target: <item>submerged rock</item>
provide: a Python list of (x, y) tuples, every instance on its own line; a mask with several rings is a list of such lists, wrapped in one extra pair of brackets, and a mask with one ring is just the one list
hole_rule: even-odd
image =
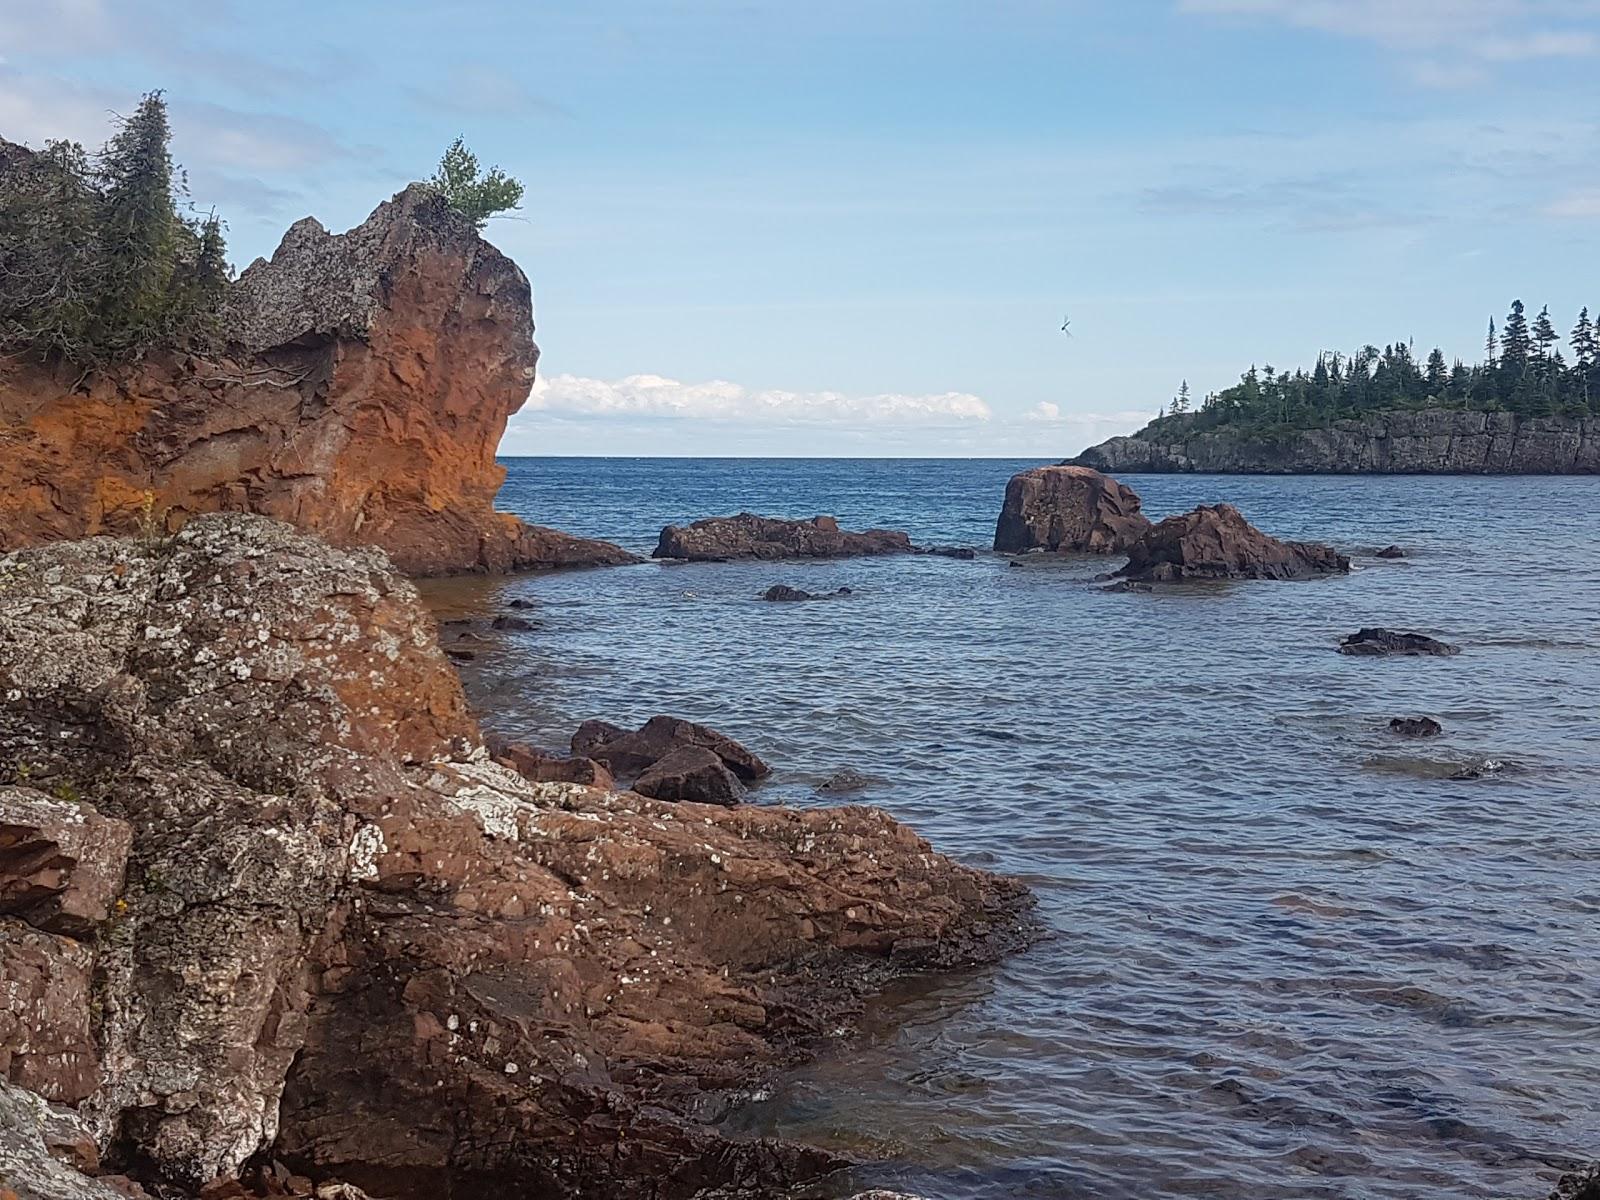
[(1461, 652), (1458, 647), (1415, 632), (1398, 632), (1379, 627), (1369, 627), (1347, 636), (1338, 647), (1340, 654), (1356, 656), (1452, 656)]
[(1390, 730), (1402, 736), (1416, 738), (1430, 737), (1442, 734), (1443, 728), (1439, 722), (1431, 717), (1409, 718), (1395, 717), (1388, 722)]
[(966, 561), (974, 560), (977, 556), (976, 548), (966, 546), (944, 545), (913, 546), (913, 553), (923, 555), (943, 557)]
[(7, 993), (4, 1076), (69, 1093), (110, 1167), (191, 1192), (259, 1155), (320, 1183), (337, 1178), (389, 1200), (537, 1195), (772, 1196), (839, 1164), (837, 1155), (783, 1141), (734, 1139), (693, 1119), (699, 1097), (751, 1086), (854, 1013), (862, 996), (899, 971), (989, 960), (1007, 946), (1026, 893), (1018, 884), (955, 864), (879, 811), (683, 806), (566, 783), (531, 783), (489, 758), (415, 592), (375, 550), (339, 550), (260, 517), (198, 516), (172, 539), (62, 542), (0, 558), (0, 781), (0, 823), (44, 825), (35, 780), (84, 798), (86, 820), (122, 821), (132, 833), (124, 884), (93, 932), (51, 933), (62, 915), (97, 911), (112, 864), (89, 866), (62, 833), (63, 879), (38, 882), (35, 868), (0, 862), (0, 894), (33, 897), (5, 918), (4, 947), (26, 947), (37, 990)]
[(491, 629), (498, 631), (523, 632), (534, 631), (537, 627), (533, 621), (519, 616), (511, 615), (502, 615), (494, 618), (491, 623)]
[(1349, 559), (1324, 544), (1282, 541), (1268, 535), (1248, 523), (1233, 505), (1221, 504), (1212, 506), (1202, 505), (1189, 513), (1168, 518), (1150, 528), (1129, 550), (1129, 562), (1115, 575), (1142, 582), (1168, 583), (1204, 580), (1241, 579), (1295, 580), (1349, 572)]
[(861, 532), (841, 531), (834, 517), (818, 516), (808, 520), (787, 520), (742, 513), (735, 516), (703, 519), (686, 526), (665, 526), (652, 557), (693, 561), (729, 561), (741, 559), (832, 558), (910, 553), (912, 548), (905, 532), (876, 529)]
[(860, 772), (852, 768), (844, 768), (836, 772), (816, 787), (819, 792), (838, 793), (856, 791), (870, 786), (870, 779)]
[(1397, 545), (1390, 545), (1374, 551), (1375, 557), (1386, 559), (1402, 559), (1407, 557), (1406, 551)]
[(614, 545), (527, 524), (492, 507), (505, 473), (494, 454), (509, 417), (526, 403), (537, 359), (529, 280), (436, 192), (418, 183), (382, 204), (356, 229), (333, 235), (309, 217), (292, 226), (271, 258), (255, 261), (228, 287), (220, 318), (226, 354), (157, 354), (83, 378), (78, 370), (14, 362), (0, 384), (0, 551), (54, 539), (179, 528), (193, 513), (254, 511), (290, 522), (340, 545), (378, 544), (401, 571), (417, 575), (628, 563), (637, 557)]
[(1061, 465), (1035, 468), (1016, 474), (1008, 483), (993, 542), (995, 551), (1018, 553), (1036, 550), (1108, 553), (1125, 551), (1150, 528), (1151, 522), (1140, 512), (1141, 502), (1136, 493), (1114, 479), (1086, 467)]
[(841, 587), (829, 593), (815, 593), (783, 585), (775, 585), (762, 594), (762, 599), (771, 602), (794, 602), (843, 598), (852, 595), (852, 590), (847, 587)]

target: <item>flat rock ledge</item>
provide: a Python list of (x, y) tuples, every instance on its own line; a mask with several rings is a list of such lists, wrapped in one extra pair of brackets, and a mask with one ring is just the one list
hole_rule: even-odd
[(705, 1122), (853, 1016), (864, 996), (899, 973), (988, 962), (1026, 938), (1027, 892), (1019, 883), (955, 864), (881, 811), (863, 807), (805, 810), (670, 803), (570, 782), (532, 782), (490, 758), (415, 590), (373, 549), (340, 550), (260, 516), (201, 515), (172, 537), (65, 541), (0, 556), (0, 563), (0, 980), (5, 1030), (0, 1105), (48, 1103), (88, 1134), (70, 1168), (44, 1146), (39, 1121), (0, 1121), (0, 1162), (18, 1195), (105, 1199), (111, 1183), (83, 1172), (127, 1172), (165, 1197), (190, 1195), (265, 1162), (321, 1184), (338, 1179), (386, 1200), (528, 1196), (772, 1197), (840, 1165), (838, 1155), (790, 1142), (732, 1139)]
[(788, 520), (741, 513), (733, 516), (702, 519), (687, 526), (667, 526), (662, 530), (653, 558), (705, 562), (722, 562), (745, 559), (765, 560), (854, 557), (913, 553), (909, 537), (905, 532), (879, 529), (856, 532), (841, 530), (833, 516), (819, 516), (806, 520)]

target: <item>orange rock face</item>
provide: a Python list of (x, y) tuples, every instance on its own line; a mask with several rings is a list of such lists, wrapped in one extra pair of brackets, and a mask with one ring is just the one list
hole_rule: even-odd
[(378, 544), (401, 570), (414, 575), (621, 563), (634, 557), (615, 546), (528, 525), (492, 507), (504, 474), (494, 455), (507, 421), (528, 396), (537, 360), (529, 284), (521, 271), (430, 191), (415, 185), (383, 204), (357, 229), (334, 236), (309, 217), (291, 228), (270, 262), (258, 259), (231, 285), (223, 321), (230, 349), (213, 359), (181, 354), (157, 356), (113, 372), (80, 378), (77, 369), (11, 364), (0, 377), (0, 551), (47, 540), (180, 527), (192, 514), (214, 511), (254, 512), (284, 520), (342, 546)]

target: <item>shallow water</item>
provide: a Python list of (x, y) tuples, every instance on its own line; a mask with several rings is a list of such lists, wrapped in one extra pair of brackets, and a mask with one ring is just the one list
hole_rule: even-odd
[[(632, 724), (663, 710), (708, 721), (748, 743), (778, 768), (754, 800), (822, 804), (814, 786), (842, 766), (872, 777), (857, 799), (889, 809), (960, 860), (1022, 876), (1037, 893), (1048, 939), (995, 969), (904, 984), (872, 1007), (865, 1030), (736, 1115), (733, 1128), (813, 1139), (884, 1160), (858, 1178), (953, 1200), (1023, 1197), (1537, 1197), (1559, 1167), (1600, 1147), (1600, 479), (1128, 477), (1154, 518), (1226, 498), (1267, 531), (1358, 549), (1400, 542), (1413, 556), (1396, 564), (1363, 556), (1349, 578), (1106, 596), (1084, 585), (1106, 562), (913, 557), (820, 564), (660, 565), (443, 586), (443, 599), (476, 608), (526, 596), (538, 628), (481, 648), (471, 675), (489, 725), (555, 748), (588, 716)], [(534, 520), (649, 551), (662, 524), (743, 510), (909, 529), (915, 541), (988, 545), (1011, 461), (513, 460), (500, 505)], [(1371, 623), (1420, 629), (1464, 646), (1455, 659), (1361, 660), (1334, 653), (1340, 636)], [(855, 591), (845, 600), (781, 605), (755, 599), (771, 584)], [(1413, 743), (1390, 734), (1388, 717), (1423, 713), (1443, 721), (1444, 737)]]

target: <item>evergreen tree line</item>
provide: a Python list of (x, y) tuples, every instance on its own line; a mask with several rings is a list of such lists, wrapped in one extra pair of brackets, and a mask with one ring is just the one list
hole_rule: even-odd
[(1192, 412), (1187, 380), (1152, 429), (1179, 417), (1189, 431), (1235, 425), (1254, 431), (1311, 428), (1378, 410), (1436, 408), (1508, 411), (1524, 416), (1600, 416), (1600, 327), (1584, 307), (1567, 339), (1568, 356), (1546, 307), (1530, 323), (1521, 300), (1516, 300), (1500, 329), (1490, 319), (1484, 361), (1471, 366), (1450, 362), (1437, 347), (1419, 362), (1407, 341), (1379, 347), (1369, 345), (1352, 354), (1324, 352), (1310, 371), (1278, 372), (1270, 365), (1245, 371), (1238, 385), (1207, 395)]
[(98, 154), (90, 155), (74, 141), (49, 141), (39, 153), (7, 149), (0, 167), (0, 352), (66, 360), (88, 368), (131, 357), (151, 347), (204, 339), (214, 334), (220, 298), (231, 275), (220, 218), (188, 215), (186, 179), (171, 161), (167, 107), (161, 91), (146, 94), (131, 115), (118, 118), (115, 133)]

